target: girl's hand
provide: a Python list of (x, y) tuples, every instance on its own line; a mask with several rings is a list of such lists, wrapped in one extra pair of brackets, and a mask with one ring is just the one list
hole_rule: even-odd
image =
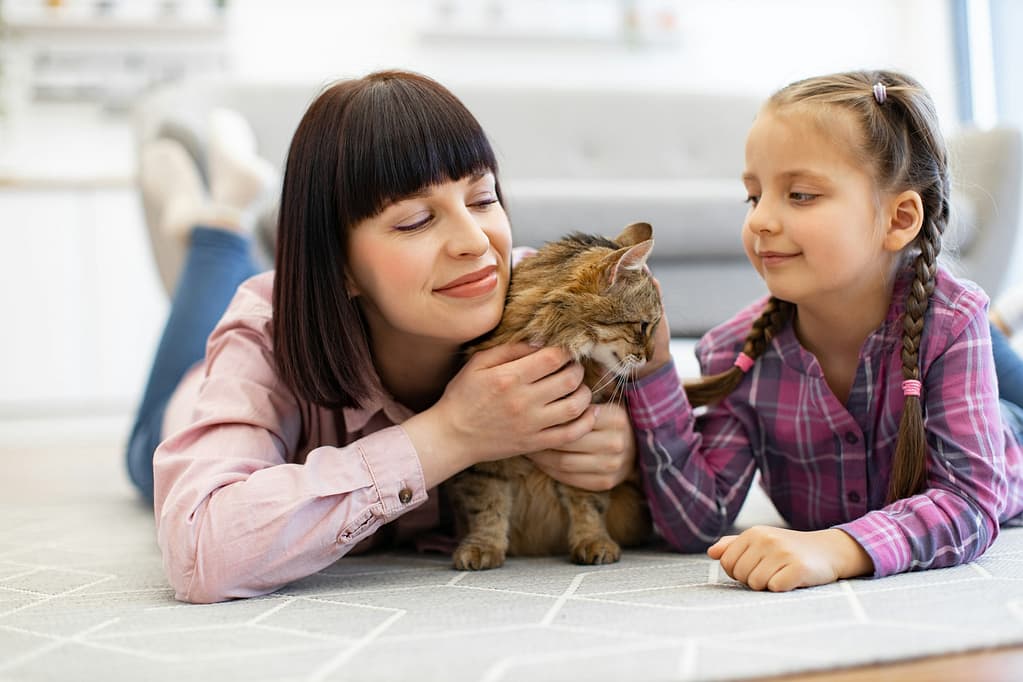
[(592, 393), (582, 382), (584, 369), (560, 348), (537, 349), (523, 343), (498, 346), (476, 353), (448, 384), (440, 400), (429, 409), (409, 419), (402, 425), (417, 450), (428, 488), (473, 464), (546, 449), (557, 448), (581, 438), (593, 429), (594, 412), (588, 409)]
[(757, 525), (737, 535), (723, 537), (706, 551), (709, 557), (720, 561), (721, 566), (729, 576), (755, 590), (784, 591), (834, 582), (840, 579), (867, 574), (873, 571), (873, 564), (868, 554), (851, 536), (838, 529), (805, 532)]
[[(670, 351), (670, 326), (665, 312), (654, 331), (654, 348), (652, 356), (649, 361), (636, 371), (635, 379), (640, 379), (650, 375), (670, 362), (672, 358)], [(663, 310), (663, 293), (659, 283), (656, 279), (652, 278), (655, 285), (661, 297)]]
[(602, 491), (609, 490), (624, 481), (631, 473), (635, 465), (636, 450), (631, 422), (626, 407), (618, 402), (591, 406), (596, 417), (593, 429), (582, 437), (559, 448), (540, 451), (525, 455), (543, 472), (562, 483), (591, 491)]

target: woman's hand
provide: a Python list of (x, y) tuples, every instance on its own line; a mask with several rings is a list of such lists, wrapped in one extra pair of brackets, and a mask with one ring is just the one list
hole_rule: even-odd
[(428, 488), (473, 464), (541, 450), (558, 448), (581, 438), (592, 430), (595, 418), (589, 407), (592, 392), (582, 382), (584, 369), (560, 348), (534, 348), (524, 343), (498, 346), (476, 353), (448, 384), (441, 399), (429, 409), (411, 418), (402, 425), (418, 451)]
[(755, 590), (784, 591), (834, 582), (840, 579), (863, 575), (873, 571), (873, 563), (866, 551), (848, 534), (838, 529), (805, 532), (757, 525), (737, 535), (723, 537), (706, 551), (709, 557), (719, 560), (724, 571), (731, 577)]
[(559, 482), (587, 490), (598, 491), (609, 490), (624, 481), (630, 474), (635, 466), (636, 450), (631, 422), (625, 405), (616, 403), (593, 405), (592, 410), (596, 416), (593, 429), (582, 437), (559, 448), (540, 451), (526, 455), (540, 469)]

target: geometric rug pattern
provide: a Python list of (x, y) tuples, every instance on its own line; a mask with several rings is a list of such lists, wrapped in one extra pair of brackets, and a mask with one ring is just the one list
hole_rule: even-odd
[(149, 507), (123, 499), (69, 504), (5, 504), (0, 500), (0, 681), (219, 680), (423, 680), (503, 682), (517, 680), (719, 680), (796, 673), (1023, 643), (1023, 528), (1006, 529), (985, 556), (971, 565), (877, 579), (859, 579), (783, 594), (757, 593), (732, 582), (707, 557), (647, 550), (625, 552), (620, 563), (601, 567), (578, 567), (560, 558), (512, 559), (501, 569), (475, 573), (453, 571), (446, 556), (392, 553), (344, 558), (325, 570), (264, 597), (212, 605), (188, 605), (174, 601), (163, 574)]

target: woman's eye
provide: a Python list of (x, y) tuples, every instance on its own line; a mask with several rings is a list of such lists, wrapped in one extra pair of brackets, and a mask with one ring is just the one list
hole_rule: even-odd
[(745, 203), (747, 203), (754, 207), (758, 204), (759, 200), (759, 196), (750, 194), (746, 197)]
[(792, 200), (800, 203), (804, 203), (809, 202), (815, 199), (818, 195), (809, 193), (801, 192), (793, 192), (789, 195)]
[(413, 223), (395, 225), (394, 229), (400, 232), (410, 232), (415, 231), (424, 227), (429, 223), (431, 217), (427, 217)]

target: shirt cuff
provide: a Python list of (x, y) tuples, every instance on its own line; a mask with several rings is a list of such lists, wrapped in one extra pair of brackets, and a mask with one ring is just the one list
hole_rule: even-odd
[(374, 487), (378, 493), (384, 522), (389, 522), (425, 502), (428, 496), (420, 461), (417, 452), (403, 428), (399, 426), (392, 426), (365, 437), (357, 442), (357, 446), (373, 481)]
[(682, 383), (673, 360), (666, 365), (648, 376), (629, 384), (626, 389), (627, 400), (633, 424), (638, 429), (652, 430), (670, 421), (676, 420), (691, 409), (682, 387)]
[(902, 528), (894, 521), (882, 512), (875, 511), (867, 514), (853, 521), (835, 526), (849, 535), (860, 544), (870, 557), (874, 566), (874, 577), (882, 577), (909, 571), (912, 564), (911, 552)]

